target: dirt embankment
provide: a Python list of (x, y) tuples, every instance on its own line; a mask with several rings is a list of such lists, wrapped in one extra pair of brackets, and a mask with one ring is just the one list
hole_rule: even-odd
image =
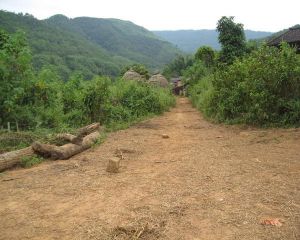
[[(105, 143), (66, 161), (47, 162), (34, 168), (9, 171), (0, 176), (0, 239), (168, 239), (172, 240), (199, 239), (252, 239), (300, 239), (300, 129), (277, 129), (263, 130), (217, 125), (205, 121), (197, 111), (193, 109), (187, 99), (180, 98), (176, 107), (162, 116), (138, 124), (128, 129), (111, 134)], [(108, 159), (116, 155), (122, 156), (120, 174), (110, 174), (105, 171)], [(260, 225), (261, 220), (266, 218), (278, 218), (284, 224), (280, 227)], [(161, 134), (167, 134), (170, 138), (163, 138)]]

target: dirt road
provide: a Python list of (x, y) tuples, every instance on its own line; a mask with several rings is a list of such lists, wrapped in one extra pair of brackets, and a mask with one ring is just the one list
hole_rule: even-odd
[[(19, 169), (6, 172), (0, 176), (0, 239), (155, 239), (186, 240), (267, 239), (300, 239), (300, 129), (271, 129), (267, 130), (217, 125), (207, 122), (190, 104), (187, 99), (180, 98), (176, 107), (169, 112), (121, 131), (112, 133), (103, 144), (66, 161), (46, 162), (30, 169)], [(121, 162), (120, 174), (110, 174), (105, 171), (108, 159), (116, 155), (120, 155), (121, 151), (124, 158)], [(261, 221), (266, 218), (279, 218), (283, 225), (279, 227), (261, 225)], [(162, 134), (167, 134), (169, 138), (162, 138)]]

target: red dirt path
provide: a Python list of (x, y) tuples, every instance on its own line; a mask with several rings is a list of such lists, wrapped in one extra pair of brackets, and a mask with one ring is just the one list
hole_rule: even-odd
[[(264, 130), (212, 124), (203, 119), (185, 98), (180, 98), (175, 108), (163, 115), (138, 124), (128, 129), (110, 134), (105, 143), (66, 161), (46, 162), (30, 169), (18, 169), (6, 172), (0, 176), (0, 239), (169, 239), (176, 240), (257, 239), (300, 239), (300, 129), (274, 129)], [(121, 162), (120, 174), (110, 174), (105, 171), (107, 160), (121, 151), (124, 158)], [(260, 225), (260, 221), (266, 218), (278, 218), (284, 224), (280, 227)], [(166, 139), (162, 138), (162, 134), (167, 134), (170, 138)]]

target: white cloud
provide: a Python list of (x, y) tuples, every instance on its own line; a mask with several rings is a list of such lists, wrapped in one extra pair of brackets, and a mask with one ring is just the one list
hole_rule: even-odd
[(149, 1), (137, 0), (87, 0), (83, 1), (65, 0), (0, 0), (0, 8), (8, 11), (29, 13), (40, 19), (43, 19), (55, 14), (60, 13), (69, 17), (88, 16), (102, 18), (117, 18), (125, 20), (129, 20), (137, 24), (145, 27), (151, 30), (158, 30), (167, 29), (171, 30), (180, 29), (211, 29), (215, 28), (217, 20), (222, 16), (235, 16), (236, 22), (244, 23), (245, 29), (277, 31), (291, 26), (300, 23), (299, 15), (300, 1), (292, 0), (286, 0), (281, 5), (270, 1), (254, 0), (250, 1), (234, 0), (207, 0), (203, 1), (199, 0), (182, 0), (178, 1), (166, 0), (153, 0)]

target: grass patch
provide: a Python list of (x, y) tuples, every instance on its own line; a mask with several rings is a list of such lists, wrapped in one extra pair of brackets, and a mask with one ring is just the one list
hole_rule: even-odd
[(21, 166), (25, 168), (29, 168), (36, 165), (41, 163), (44, 159), (42, 157), (36, 156), (26, 156), (28, 157), (23, 157), (21, 160)]

